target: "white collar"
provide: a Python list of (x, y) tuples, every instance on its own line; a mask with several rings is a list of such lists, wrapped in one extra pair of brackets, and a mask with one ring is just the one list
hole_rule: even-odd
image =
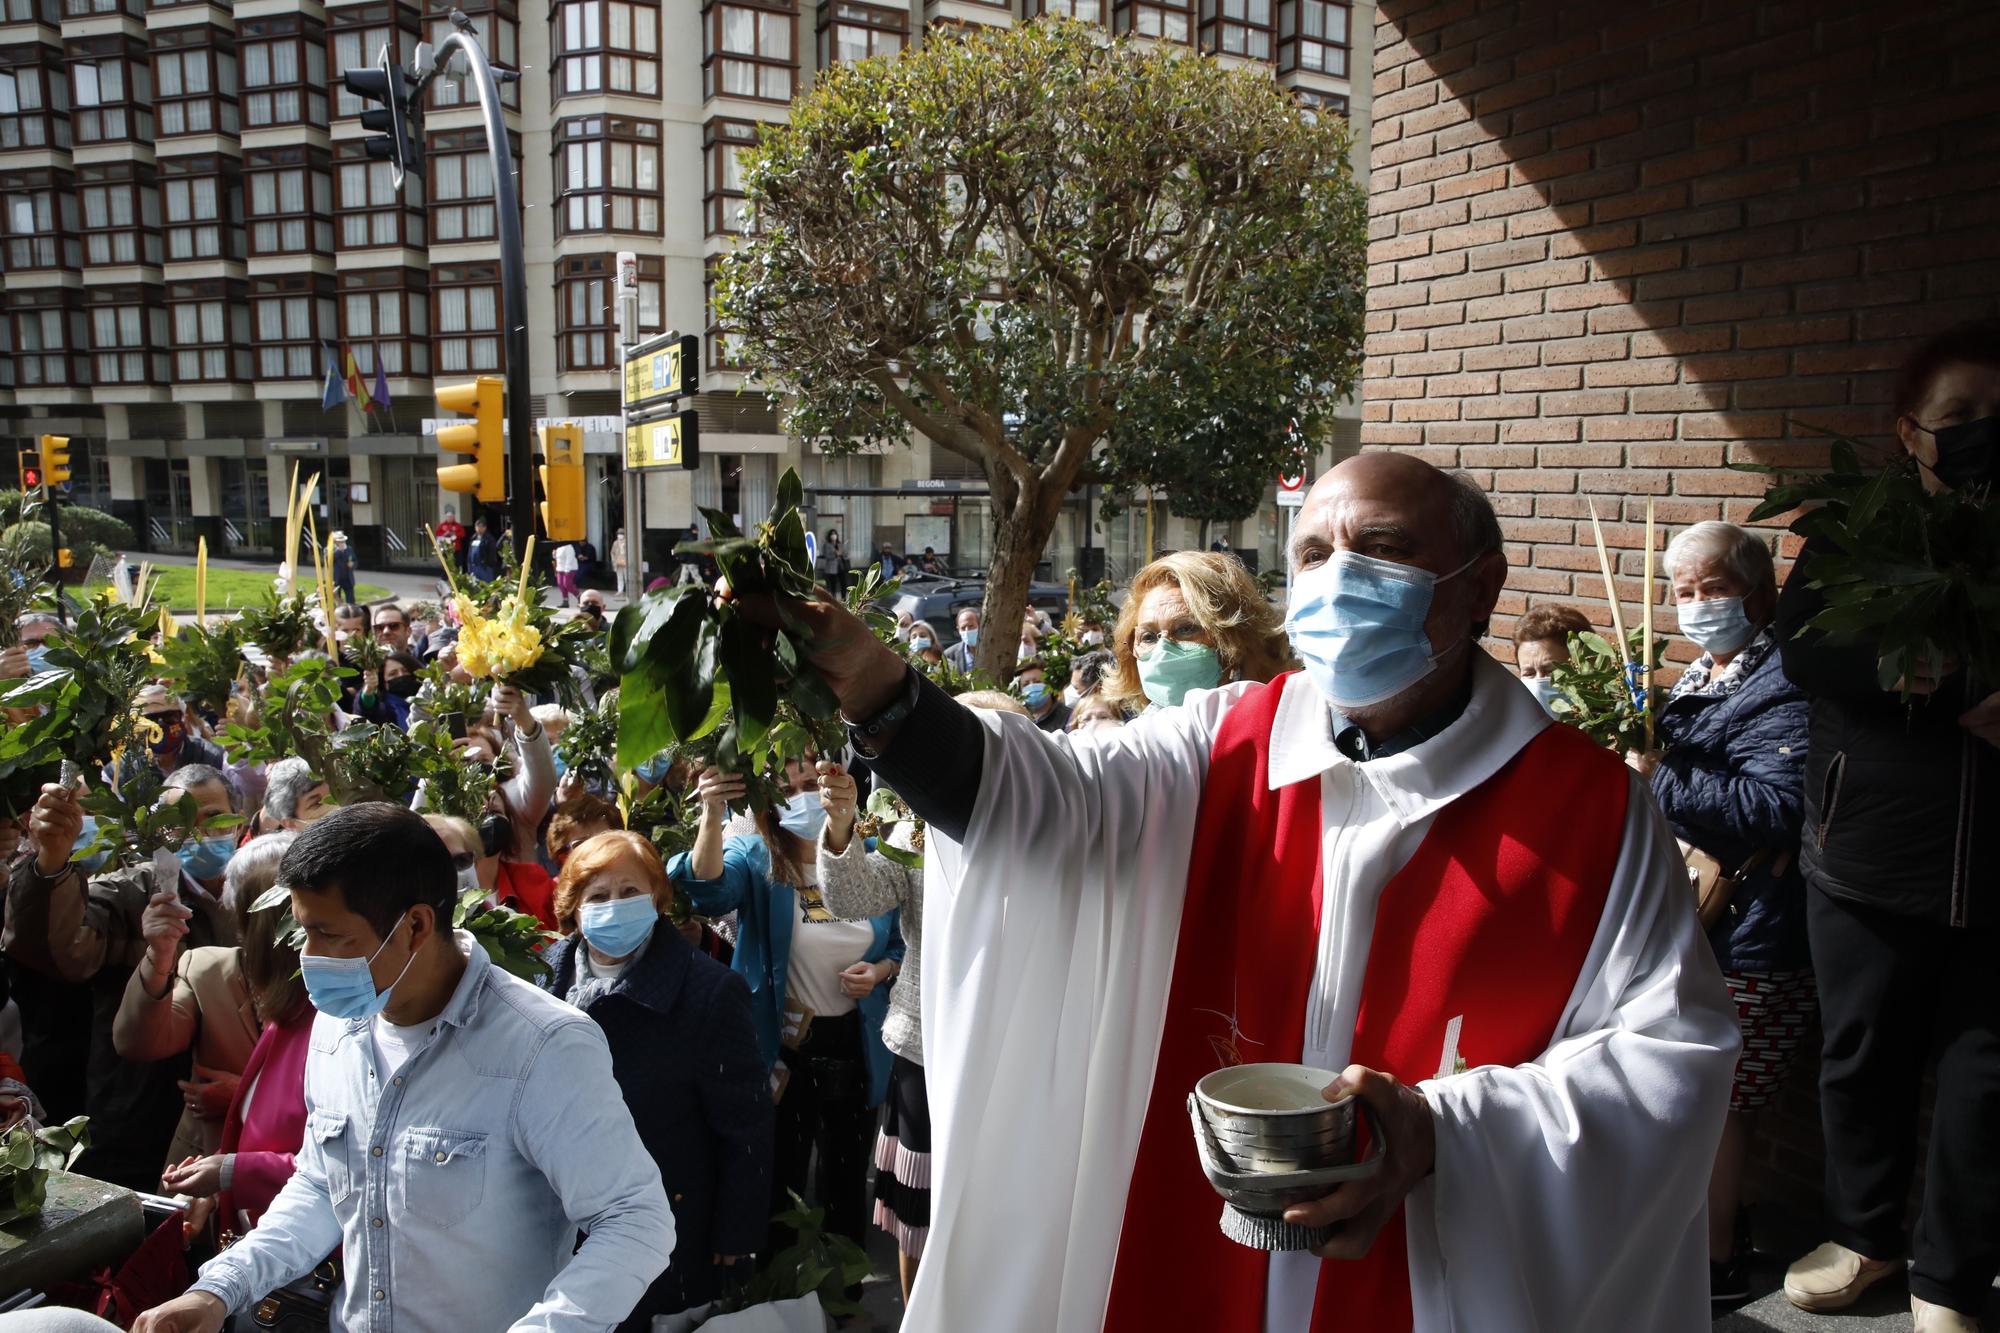
[(1272, 790), (1306, 780), (1342, 765), (1350, 765), (1372, 785), (1400, 825), (1409, 826), (1484, 783), (1552, 722), (1538, 701), (1507, 668), (1475, 648), (1472, 694), (1463, 713), (1439, 734), (1405, 751), (1357, 765), (1340, 753), (1331, 738), (1330, 706), (1302, 671), (1288, 678), (1275, 716), (1267, 783)]

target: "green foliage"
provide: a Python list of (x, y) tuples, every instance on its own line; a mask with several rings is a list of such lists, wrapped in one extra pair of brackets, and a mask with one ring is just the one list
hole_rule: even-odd
[(929, 663), (913, 656), (911, 662), (928, 680), (949, 695), (954, 697), (968, 692), (1001, 689), (990, 676), (980, 669), (964, 672), (955, 669), (946, 657), (935, 663)]
[(16, 646), (20, 643), (18, 618), (46, 599), (43, 582), (47, 572), (46, 563), (35, 559), (30, 551), (0, 544), (0, 649)]
[(243, 823), (240, 815), (217, 815), (201, 828), (199, 804), (191, 793), (183, 793), (172, 803), (161, 799), (163, 776), (156, 765), (143, 761), (126, 766), (116, 786), (97, 786), (83, 792), (79, 799), (83, 809), (98, 820), (98, 837), (78, 853), (85, 857), (108, 852), (120, 865), (145, 864), (155, 851), (173, 851), (198, 833), (222, 833)]
[(194, 624), (181, 625), (179, 632), (160, 643), (160, 677), (177, 696), (191, 701), (200, 710), (221, 717), (236, 684), (249, 667), (242, 654), (243, 628), (239, 620), (213, 619), (206, 630)]
[(101, 596), (78, 606), (68, 628), (50, 635), (46, 642), (49, 667), (0, 694), (0, 706), (16, 708), (39, 707), (42, 711), (30, 722), (0, 730), (0, 806), (16, 814), (32, 805), (42, 783), (56, 780), (64, 764), (91, 771), (113, 761), (153, 726), (130, 711), (137, 692), (152, 674), (152, 663), (143, 636), (152, 629), (152, 615)]
[(312, 617), (312, 602), (304, 591), (283, 595), (274, 589), (267, 591), (262, 604), (245, 608), (237, 619), (243, 641), (254, 645), (273, 659), (288, 660), (323, 643), (323, 635)]
[[(1559, 721), (1578, 727), (1599, 744), (1620, 752), (1647, 749), (1645, 714), (1638, 692), (1638, 664), (1642, 659), (1643, 628), (1628, 629), (1628, 656), (1634, 665), (1629, 673), (1618, 651), (1606, 636), (1591, 632), (1569, 635), (1569, 660), (1554, 667), (1553, 681), (1562, 694), (1552, 703), (1552, 712)], [(1651, 659), (1657, 665), (1668, 641), (1661, 637), (1653, 643)]]
[[(1823, 632), (1830, 644), (1866, 644), (1879, 654), (1880, 683), (1888, 690), (1915, 677), (1917, 665), (1957, 661), (1985, 682), (2000, 681), (2000, 572), (2000, 505), (1993, 504), (1987, 486), (1930, 493), (1913, 463), (1903, 460), (1878, 469), (1861, 465), (1858, 443), (1841, 436), (1833, 441), (1829, 466), (1797, 480), (1774, 483), (1750, 519), (1753, 523), (1811, 505), (1791, 526), (1794, 532), (1827, 545), (1811, 564), (1812, 586), (1823, 593), (1827, 606), (1802, 628)], [(1740, 470), (1795, 473), (1800, 470), (1738, 464)]]
[[(857, 821), (856, 832), (859, 836), (876, 839), (876, 851), (909, 869), (922, 869), (926, 827), (923, 821), (916, 817), (899, 795), (887, 788), (877, 788), (867, 802), (865, 817)], [(902, 843), (892, 841), (900, 825), (907, 825), (911, 831)]]
[(287, 757), (303, 757), (314, 772), (332, 781), (333, 714), (351, 670), (322, 657), (302, 657), (268, 678), (253, 726), (239, 720), (228, 723), (219, 740), (231, 761), (246, 764), (268, 764)]
[(1066, 576), (1069, 582), (1077, 591), (1071, 613), (1077, 622), (1094, 621), (1103, 625), (1108, 633), (1117, 620), (1118, 608), (1113, 597), (1116, 587), (1110, 579), (1104, 579), (1093, 585), (1081, 586), (1078, 571), (1071, 567)]
[[(628, 782), (621, 794), (621, 807), (626, 828), (648, 839), (665, 859), (692, 849), (699, 822), (699, 805), (690, 795), (677, 792), (663, 783), (653, 786), (643, 795), (635, 796), (636, 783)], [(680, 905), (681, 895), (676, 894), (676, 905)]]
[(796, 1236), (794, 1243), (772, 1255), (742, 1292), (719, 1303), (716, 1313), (736, 1313), (755, 1305), (794, 1300), (817, 1293), (824, 1313), (839, 1319), (863, 1313), (860, 1303), (848, 1298), (847, 1291), (865, 1281), (873, 1267), (862, 1247), (845, 1237), (825, 1229), (824, 1209), (808, 1208), (797, 1193), (790, 1193), (792, 1208), (773, 1219)]
[[(1295, 464), (1357, 381), (1365, 288), (1366, 201), (1349, 168), (1351, 139), (1343, 121), (1303, 110), (1265, 72), (1228, 67), (1065, 21), (1043, 21), (926, 43), (896, 59), (835, 65), (746, 158), (746, 192), (757, 223), (718, 268), (718, 316), (737, 341), (733, 351), (786, 406), (788, 427), (836, 453), (907, 440), (913, 429), (981, 466), (993, 487), (995, 565), (984, 608), (988, 624), (1019, 619), (1034, 559), (1053, 532), (1058, 498), (1088, 478), (1114, 494), (1152, 483), (1169, 488), (1178, 511), (1240, 517), (1282, 467)], [(997, 672), (1011, 646), (996, 639), (979, 647), (979, 665)]]
[[(113, 557), (136, 540), (129, 526), (113, 516), (91, 508), (61, 504), (58, 519), (62, 534), (62, 544), (73, 552), (76, 570), (84, 570), (99, 556)], [(13, 510), (20, 518), (0, 518), (0, 548), (45, 570), (54, 563), (50, 531), (39, 499), (16, 500)], [(0, 496), (0, 515), (6, 512), (5, 496)]]
[(68, 1170), (89, 1145), (88, 1117), (78, 1116), (58, 1127), (41, 1128), (24, 1121), (12, 1127), (0, 1141), (0, 1227), (38, 1216), (46, 1200), (47, 1178), (52, 1171)]
[(415, 712), (440, 722), (449, 717), (460, 717), (467, 727), (477, 723), (486, 715), (492, 690), (491, 682), (484, 680), (460, 682), (440, 659), (428, 665), (419, 674), (422, 685), (414, 703)]
[(616, 753), (618, 738), (618, 720), (616, 702), (612, 700), (575, 712), (553, 749), (570, 772), (577, 773), (581, 779), (592, 784), (607, 785), (614, 783), (617, 775)]
[(327, 783), (334, 802), (343, 805), (372, 801), (407, 803), (416, 785), (411, 743), (404, 731), (395, 727), (368, 723), (356, 723), (330, 737), (327, 768), (315, 770)]
[(486, 813), (487, 803), (499, 780), (495, 769), (468, 761), (442, 724), (430, 721), (413, 721), (407, 732), (407, 777), (424, 787), (426, 808), (441, 814), (461, 818), (477, 825)]
[[(506, 908), (485, 906), (485, 891), (474, 888), (462, 892), (454, 903), (453, 927), (467, 932), (480, 944), (495, 965), (524, 980), (536, 981), (547, 975), (548, 967), (542, 955), (551, 936), (541, 929), (535, 917)], [(252, 903), (251, 911), (273, 911), (280, 914), (275, 932), (279, 940), (295, 950), (304, 951), (305, 935), (292, 913), (289, 888), (279, 885), (265, 891)]]

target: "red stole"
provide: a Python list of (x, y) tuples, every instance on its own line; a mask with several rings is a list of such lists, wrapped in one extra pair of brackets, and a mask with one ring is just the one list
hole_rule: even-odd
[[(1194, 837), (1186, 898), (1159, 1057), (1131, 1185), (1104, 1329), (1109, 1333), (1155, 1333), (1164, 1328), (1198, 1328), (1207, 1333), (1262, 1333), (1269, 1256), (1227, 1240), (1217, 1228), (1222, 1204), (1201, 1171), (1184, 1106), (1198, 1079), (1227, 1064), (1299, 1060), (1316, 961), (1322, 898), (1319, 776), (1275, 790), (1267, 785), (1271, 732), (1287, 675), (1247, 695), (1227, 715), (1215, 741)], [(1546, 1051), (1596, 933), (1620, 852), (1628, 787), (1623, 765), (1571, 727), (1546, 728), (1488, 781), (1440, 810), (1408, 864), (1387, 883), (1379, 900), (1350, 1060), (1413, 1083), (1436, 1076), (1449, 1020), (1463, 1016), (1459, 1050), (1466, 1067), (1524, 1064)], [(1323, 1264), (1312, 1333), (1408, 1333), (1412, 1320), (1403, 1218), (1399, 1212), (1362, 1261)]]

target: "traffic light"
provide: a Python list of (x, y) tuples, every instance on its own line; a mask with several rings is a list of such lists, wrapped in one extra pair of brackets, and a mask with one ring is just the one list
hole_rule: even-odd
[(39, 441), (39, 456), (44, 483), (51, 488), (68, 485), (71, 477), (69, 438), (55, 435), (42, 435)]
[(37, 451), (33, 450), (21, 450), (19, 454), (19, 472), (21, 487), (24, 493), (39, 490), (42, 485), (43, 472)]
[(57, 550), (57, 563), (60, 568), (67, 569), (74, 567), (74, 553), (72, 548), (64, 547)]
[(382, 46), (374, 69), (351, 69), (344, 72), (346, 91), (365, 102), (381, 104), (363, 110), (359, 117), (363, 127), (376, 133), (365, 141), (369, 157), (392, 161), (395, 188), (400, 192), (405, 174), (424, 175), (420, 105), (416, 104), (414, 79), (391, 58), (389, 45)]
[(504, 381), (496, 376), (480, 376), (476, 381), (444, 387), (435, 392), (441, 410), (472, 415), (474, 421), (439, 428), (436, 438), (441, 449), (474, 455), (473, 462), (439, 466), (439, 486), (445, 490), (473, 494), (481, 503), (501, 503), (507, 499), (504, 424), (502, 416)]
[(545, 462), (538, 469), (545, 498), (540, 507), (545, 532), (552, 542), (582, 541), (587, 537), (582, 428), (574, 423), (543, 427), (541, 433)]

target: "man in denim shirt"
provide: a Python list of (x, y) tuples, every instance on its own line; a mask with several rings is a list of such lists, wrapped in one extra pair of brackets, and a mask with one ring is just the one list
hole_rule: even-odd
[(188, 1294), (148, 1312), (133, 1327), (143, 1333), (216, 1333), (227, 1315), (307, 1272), (338, 1247), (345, 1264), (332, 1327), (354, 1333), (495, 1333), (507, 1329), (571, 1333), (611, 1329), (626, 1317), (671, 1256), (676, 1237), (661, 1180), (620, 1095), (602, 1031), (588, 1017), (494, 966), (470, 936), (447, 929), (457, 885), (451, 857), (421, 817), (399, 806), (372, 802), (337, 810), (298, 835), (279, 868), (306, 936), (302, 970), (318, 1014), (304, 1079), (308, 1129), (292, 1177), (254, 1230), (209, 1264)]

